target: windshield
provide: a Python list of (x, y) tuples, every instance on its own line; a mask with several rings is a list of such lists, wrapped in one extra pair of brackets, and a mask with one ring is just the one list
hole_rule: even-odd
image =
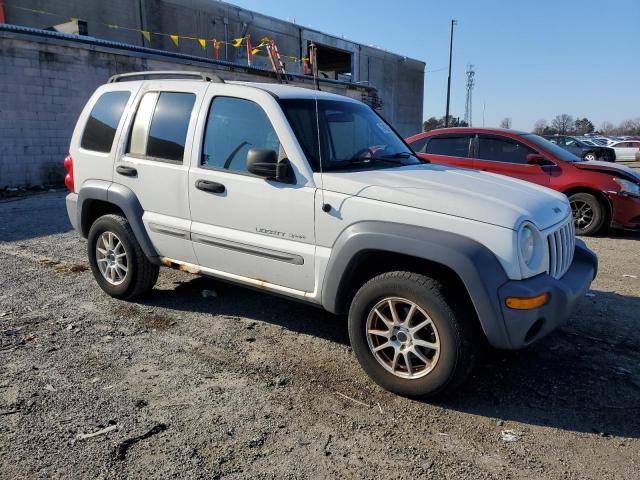
[(532, 142), (547, 152), (551, 154), (560, 160), (570, 162), (582, 162), (583, 160), (577, 156), (562, 148), (546, 139), (534, 134), (524, 134), (523, 137), (528, 140)]
[[(288, 120), (314, 171), (319, 171), (319, 159), (321, 155), (323, 171), (332, 171), (346, 169), (369, 169), (390, 168), (407, 165), (423, 163), (385, 121), (366, 105), (347, 101), (325, 100), (318, 100), (318, 120), (316, 124), (316, 104), (314, 99), (281, 99), (280, 104)], [(320, 150), (318, 146), (318, 137), (320, 137)]]

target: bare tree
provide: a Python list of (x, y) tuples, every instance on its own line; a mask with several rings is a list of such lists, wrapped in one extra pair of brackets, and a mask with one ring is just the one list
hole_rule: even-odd
[(572, 116), (567, 114), (562, 114), (556, 116), (551, 123), (551, 128), (557, 133), (562, 135), (571, 133), (573, 129), (574, 125), (574, 120)]
[(510, 117), (507, 117), (503, 119), (500, 125), (500, 127), (506, 129), (510, 129), (512, 124), (512, 121)]
[(621, 122), (617, 129), (617, 134), (622, 135), (640, 135), (640, 118), (633, 119), (635, 120), (629, 119)]
[(600, 128), (600, 132), (605, 135), (613, 135), (615, 131), (615, 126), (610, 122), (606, 121), (602, 123)]
[(533, 128), (533, 133), (540, 135), (547, 133), (548, 125), (546, 120), (542, 119), (541, 119), (537, 121), (536, 121)]

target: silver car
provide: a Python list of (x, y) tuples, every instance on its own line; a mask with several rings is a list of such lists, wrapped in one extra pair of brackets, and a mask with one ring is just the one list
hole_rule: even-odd
[(628, 140), (626, 141), (619, 141), (612, 144), (609, 147), (614, 149), (616, 154), (616, 160), (621, 161), (633, 161), (636, 159), (636, 155), (640, 150), (640, 140)]

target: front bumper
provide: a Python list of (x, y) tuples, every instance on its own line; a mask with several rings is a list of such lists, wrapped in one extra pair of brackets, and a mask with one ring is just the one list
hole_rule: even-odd
[[(582, 240), (577, 239), (573, 263), (565, 275), (561, 279), (556, 279), (546, 273), (525, 280), (509, 281), (499, 288), (498, 293), (507, 336), (511, 349), (519, 349), (541, 338), (567, 321), (569, 317), (585, 295), (597, 273), (598, 263), (596, 255), (588, 249)], [(549, 292), (549, 299), (545, 305), (529, 310), (517, 310), (506, 307), (506, 297), (533, 297)]]
[(630, 196), (617, 193), (611, 193), (608, 195), (612, 205), (612, 220), (611, 224), (613, 227), (631, 230), (640, 230), (640, 198)]

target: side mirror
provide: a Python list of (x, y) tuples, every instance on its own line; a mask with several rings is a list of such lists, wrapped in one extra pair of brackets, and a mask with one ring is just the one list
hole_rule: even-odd
[(551, 163), (550, 161), (546, 159), (543, 155), (537, 154), (528, 154), (526, 158), (527, 162), (527, 164), (532, 165), (536, 165), (541, 166), (550, 165)]
[(246, 162), (248, 172), (264, 178), (268, 180), (273, 180), (285, 183), (293, 183), (295, 179), (289, 162), (286, 158), (278, 162), (277, 154), (274, 150), (268, 149), (253, 148), (248, 151)]

